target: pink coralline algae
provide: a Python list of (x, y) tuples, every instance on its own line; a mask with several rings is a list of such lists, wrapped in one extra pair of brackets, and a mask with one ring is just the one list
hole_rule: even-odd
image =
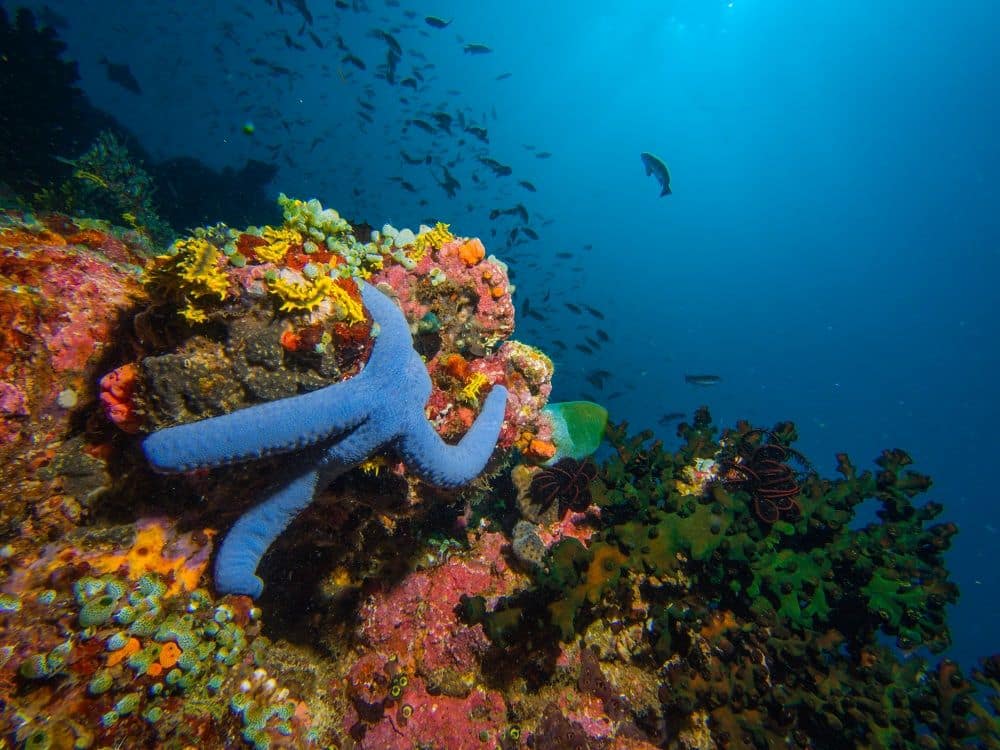
[(507, 539), (501, 534), (486, 533), (478, 541), (476, 558), (454, 558), (432, 569), (414, 572), (390, 588), (370, 594), (361, 609), (361, 637), (367, 645), (385, 655), (395, 656), (404, 668), (415, 670), (429, 678), (457, 685), (470, 684), (480, 658), (489, 644), (480, 625), (469, 626), (461, 622), (455, 612), (462, 595), (498, 595), (510, 589), (515, 576), (504, 560), (500, 549)]
[[(72, 240), (79, 235), (67, 231), (68, 237), (40, 226), (25, 227), (16, 225), (0, 230), (0, 307), (4, 320), (4, 330), (0, 334), (0, 448), (4, 455), (28, 436), (28, 424), (37, 441), (39, 427), (57, 430), (70, 408), (93, 397), (95, 379), (91, 370), (113, 345), (121, 311), (143, 296), (137, 268), (125, 265)], [(117, 252), (126, 252), (116, 240)], [(133, 262), (142, 262), (138, 255), (132, 256)], [(93, 240), (90, 232), (83, 239)]]
[[(408, 680), (399, 697), (386, 707), (382, 718), (360, 737), (359, 747), (365, 750), (410, 750), (417, 747), (445, 747), (449, 750), (480, 750), (484, 747), (493, 747), (502, 735), (506, 724), (506, 705), (500, 692), (476, 688), (464, 697), (428, 694), (426, 683), (419, 676)], [(352, 717), (350, 713), (345, 718), (346, 729), (351, 732)]]

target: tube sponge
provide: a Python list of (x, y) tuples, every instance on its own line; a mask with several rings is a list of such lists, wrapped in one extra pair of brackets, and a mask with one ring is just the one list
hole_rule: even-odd
[(602, 441), (608, 418), (608, 411), (598, 404), (587, 401), (549, 403), (543, 410), (551, 418), (553, 426), (553, 441), (557, 449), (556, 453), (545, 465), (552, 465), (562, 458), (570, 457), (576, 460), (582, 460), (595, 452)]

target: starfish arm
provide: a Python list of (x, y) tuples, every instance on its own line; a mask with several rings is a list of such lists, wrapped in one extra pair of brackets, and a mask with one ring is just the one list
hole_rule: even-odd
[(361, 281), (362, 299), (365, 307), (380, 329), (366, 368), (381, 371), (387, 371), (407, 360), (408, 355), (412, 352), (412, 339), (408, 324), (402, 311), (393, 300), (376, 288)]
[(492, 454), (503, 422), (507, 396), (506, 387), (495, 385), (487, 397), (481, 412), (458, 444), (450, 445), (443, 441), (420, 411), (420, 416), (399, 439), (398, 448), (408, 468), (430, 484), (446, 488), (457, 487), (472, 481), (482, 470)]
[(363, 408), (364, 400), (358, 398), (366, 388), (364, 371), (353, 378), (309, 393), (252, 406), (225, 415), (163, 429), (153, 433), (143, 442), (143, 449), (152, 469), (162, 473), (175, 473), (230, 464), (298, 450), (331, 438), (358, 425), (367, 416)]
[(219, 594), (244, 594), (256, 598), (263, 592), (263, 582), (256, 574), (256, 568), (267, 549), (300, 511), (312, 502), (319, 480), (319, 472), (314, 463), (300, 463), (298, 471), (265, 500), (242, 515), (226, 536), (215, 561), (215, 585)]

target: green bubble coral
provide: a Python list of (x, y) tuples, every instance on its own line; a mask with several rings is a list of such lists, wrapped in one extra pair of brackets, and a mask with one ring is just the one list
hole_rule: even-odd
[(133, 692), (125, 695), (115, 704), (115, 711), (121, 716), (126, 716), (136, 711), (140, 705), (141, 695), (137, 692)]
[(19, 672), (23, 677), (30, 679), (42, 679), (50, 676), (56, 671), (49, 666), (47, 654), (37, 654), (29, 657), (20, 665)]
[(146, 573), (137, 581), (137, 589), (144, 597), (151, 596), (157, 598), (161, 598), (166, 592), (167, 588), (164, 582), (155, 575), (150, 573)]
[(115, 608), (118, 602), (117, 598), (109, 594), (105, 594), (89, 601), (84, 604), (79, 613), (79, 621), (81, 626), (86, 627), (91, 627), (101, 625), (111, 619), (115, 612)]
[(152, 636), (156, 631), (158, 627), (158, 618), (153, 612), (147, 612), (138, 616), (129, 628), (129, 632), (136, 636), (145, 637)]
[(92, 677), (88, 685), (87, 690), (89, 694), (97, 696), (106, 692), (113, 686), (113, 679), (109, 672), (99, 672)]

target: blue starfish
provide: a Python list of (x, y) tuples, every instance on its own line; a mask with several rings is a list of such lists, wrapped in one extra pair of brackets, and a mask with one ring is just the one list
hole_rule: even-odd
[(260, 596), (264, 582), (254, 573), (265, 551), (303, 508), (330, 482), (383, 447), (395, 447), (411, 472), (430, 484), (445, 488), (462, 486), (477, 477), (492, 454), (504, 416), (507, 392), (503, 386), (494, 386), (484, 402), (481, 413), (457, 445), (446, 444), (427, 420), (424, 409), (432, 387), (424, 362), (414, 348), (405, 316), (393, 301), (372, 286), (362, 283), (362, 300), (380, 329), (367, 364), (356, 377), (309, 393), (249, 407), (224, 415), (156, 431), (144, 441), (143, 448), (150, 465), (158, 472), (174, 473), (238, 463), (279, 454), (294, 454), (269, 497), (238, 519), (221, 545), (215, 564), (215, 581), (218, 592)]

